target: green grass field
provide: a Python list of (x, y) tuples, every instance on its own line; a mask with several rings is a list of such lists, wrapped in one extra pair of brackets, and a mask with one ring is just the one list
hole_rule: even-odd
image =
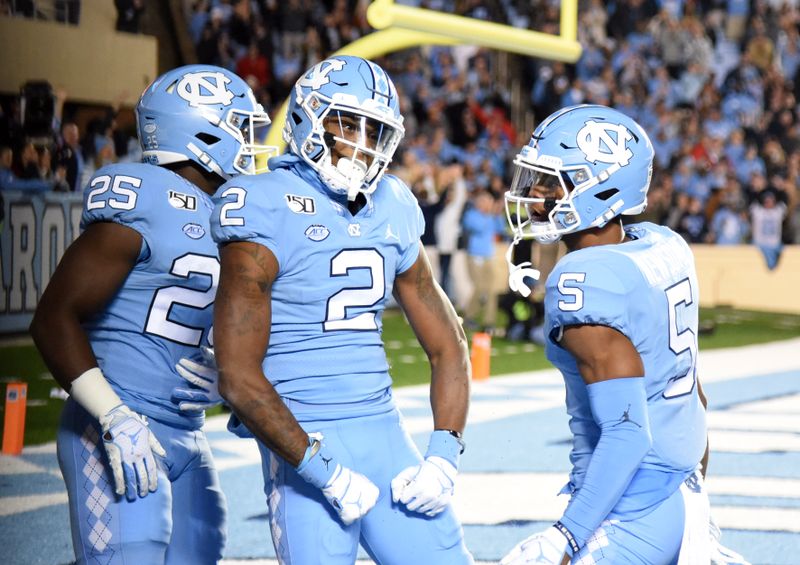
[[(60, 390), (32, 345), (4, 345), (0, 342), (0, 382), (20, 380), (28, 383), (28, 397), (25, 444), (32, 445), (53, 440), (63, 402), (62, 398), (51, 398), (51, 392)], [(720, 308), (701, 310), (701, 325), (714, 327), (713, 332), (700, 336), (699, 345), (702, 350), (762, 343), (797, 337), (800, 333), (800, 316), (751, 312)], [(426, 357), (401, 313), (391, 309), (384, 315), (384, 340), (396, 387), (429, 382), (429, 368)], [(491, 374), (498, 375), (546, 368), (550, 366), (541, 347), (527, 342), (513, 342), (500, 338), (494, 338), (492, 346)], [(3, 406), (0, 406), (0, 414), (4, 413)]]

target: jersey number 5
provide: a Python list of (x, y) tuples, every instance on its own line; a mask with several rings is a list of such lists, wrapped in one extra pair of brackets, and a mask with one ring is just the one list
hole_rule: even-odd
[(665, 291), (668, 303), (669, 323), (669, 349), (677, 356), (689, 354), (689, 370), (684, 374), (671, 378), (664, 390), (663, 398), (673, 398), (690, 393), (694, 387), (696, 376), (697, 346), (697, 335), (688, 327), (682, 329), (678, 326), (681, 318), (678, 314), (679, 307), (685, 309), (693, 304), (691, 284), (688, 279), (684, 279)]

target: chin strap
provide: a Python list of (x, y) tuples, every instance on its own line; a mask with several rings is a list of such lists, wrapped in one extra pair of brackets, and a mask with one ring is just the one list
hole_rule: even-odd
[(541, 272), (533, 267), (531, 261), (526, 261), (518, 265), (514, 265), (512, 261), (513, 251), (514, 247), (518, 244), (521, 238), (516, 236), (506, 251), (505, 258), (509, 268), (508, 283), (511, 290), (518, 293), (524, 297), (528, 297), (531, 293), (531, 289), (524, 281), (525, 277), (530, 277), (535, 281), (539, 279)]

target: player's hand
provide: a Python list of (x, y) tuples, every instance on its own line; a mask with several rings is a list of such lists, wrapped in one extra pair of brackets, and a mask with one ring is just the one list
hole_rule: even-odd
[(751, 565), (744, 557), (722, 545), (720, 541), (721, 535), (721, 531), (714, 520), (712, 516), (709, 516), (710, 552), (710, 565)]
[(298, 474), (306, 481), (320, 489), (326, 499), (336, 511), (343, 523), (348, 525), (361, 518), (375, 505), (379, 495), (379, 489), (365, 476), (339, 464), (323, 442), (321, 434), (310, 434), (309, 439), (309, 444), (303, 459), (297, 469)]
[(102, 437), (113, 475), (116, 493), (121, 496), (125, 494), (128, 500), (135, 501), (138, 485), (138, 494), (142, 497), (157, 490), (158, 470), (154, 455), (165, 456), (165, 450), (148, 427), (146, 418), (135, 413), (123, 404), (113, 409), (100, 419), (103, 433)]
[(369, 512), (375, 504), (379, 495), (379, 489), (365, 476), (350, 469), (337, 464), (333, 475), (328, 483), (322, 490), (326, 499), (334, 508), (344, 524), (348, 525), (361, 518)]
[(501, 560), (500, 565), (518, 565), (531, 564), (560, 565), (564, 559), (568, 543), (566, 538), (556, 527), (550, 527), (542, 532), (532, 535), (518, 544)]
[(214, 349), (202, 346), (203, 362), (199, 363), (189, 358), (182, 358), (175, 367), (180, 376), (189, 383), (191, 387), (175, 387), (172, 392), (172, 400), (179, 405), (180, 410), (186, 412), (195, 412), (207, 410), (224, 403), (218, 389), (218, 373), (215, 362)]
[(400, 472), (391, 482), (392, 498), (395, 503), (402, 503), (410, 510), (432, 517), (443, 511), (450, 502), (453, 494), (457, 469), (446, 459), (436, 456), (428, 456), (420, 465), (409, 467)]

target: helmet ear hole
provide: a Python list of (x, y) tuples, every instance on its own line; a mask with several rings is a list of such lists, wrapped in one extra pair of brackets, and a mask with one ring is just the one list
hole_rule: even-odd
[(196, 134), (195, 137), (203, 142), (207, 145), (211, 146), (220, 141), (221, 140), (219, 137), (206, 133), (202, 132)]
[(603, 201), (607, 201), (614, 196), (620, 192), (617, 188), (611, 188), (595, 195), (596, 198)]

